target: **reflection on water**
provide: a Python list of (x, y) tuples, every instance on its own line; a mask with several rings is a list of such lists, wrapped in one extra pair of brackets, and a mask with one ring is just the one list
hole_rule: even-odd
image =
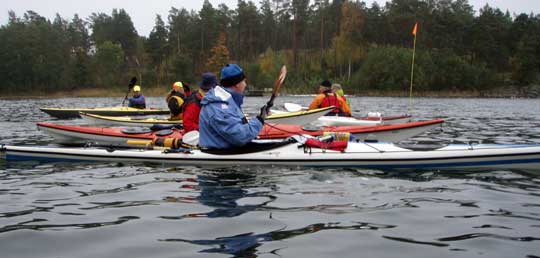
[[(256, 248), (265, 242), (278, 241), (314, 233), (325, 230), (376, 230), (396, 227), (392, 225), (381, 225), (359, 222), (353, 224), (355, 225), (343, 225), (339, 222), (335, 223), (329, 223), (325, 224), (321, 223), (309, 225), (302, 228), (287, 230), (278, 230), (260, 234), (246, 233), (240, 235), (221, 237), (210, 240), (197, 240), (175, 239), (164, 239), (161, 241), (172, 242), (185, 242), (198, 245), (209, 246), (213, 246), (210, 248), (201, 250), (201, 252), (212, 253), (218, 253), (233, 254), (239, 257), (257, 257), (257, 250)], [(278, 251), (273, 249), (272, 253)]]
[[(268, 203), (272, 202), (276, 198), (265, 192), (260, 192), (248, 193), (246, 189), (254, 187), (268, 187), (265, 182), (256, 182), (256, 176), (252, 173), (237, 173), (233, 171), (221, 170), (206, 173), (189, 180), (185, 180), (189, 184), (182, 184), (182, 188), (190, 189), (197, 193), (197, 196), (181, 197), (175, 197), (167, 196), (165, 200), (171, 202), (184, 202), (191, 203), (196, 202), (214, 208), (212, 211), (203, 213), (191, 213), (176, 217), (162, 217), (166, 219), (180, 219), (194, 217), (206, 217), (213, 218), (232, 217), (239, 216), (247, 212), (264, 209)], [(268, 199), (256, 204), (238, 204), (238, 201), (243, 198), (257, 198)]]
[[(240, 167), (225, 169), (212, 169), (192, 167), (163, 167), (156, 165), (121, 163), (27, 163), (7, 164), (0, 159), (0, 248), (3, 257), (205, 257), (210, 255), (218, 257), (362, 257), (417, 257), (540, 257), (540, 179), (537, 172), (499, 170), (481, 171), (411, 171), (407, 173), (388, 170), (342, 169), (310, 169), (290, 167)], [(518, 143), (540, 143), (540, 102), (536, 100), (470, 99), (415, 99), (412, 111), (417, 119), (447, 118), (442, 131), (427, 132), (413, 140), (439, 140), (451, 142)], [(0, 101), (0, 142), (8, 144), (41, 145), (51, 144), (52, 138), (36, 130), (35, 121), (82, 124), (83, 120), (57, 120), (37, 110), (41, 106), (85, 107), (118, 105), (122, 99), (104, 98)], [(389, 115), (400, 114), (407, 110), (408, 98), (351, 98), (356, 114), (382, 110)], [(246, 98), (247, 112), (258, 113), (260, 98)], [(310, 103), (308, 97), (279, 97), (284, 102)], [(150, 106), (165, 108), (163, 98), (149, 98)]]

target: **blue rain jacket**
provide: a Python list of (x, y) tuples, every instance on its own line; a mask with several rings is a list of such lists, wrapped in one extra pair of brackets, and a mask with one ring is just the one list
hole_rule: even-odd
[(242, 146), (256, 138), (264, 125), (256, 118), (250, 119), (246, 122), (245, 116), (242, 111), (240, 106), (235, 102), (230, 92), (219, 86), (217, 86), (208, 92), (201, 101), (202, 108), (200, 113), (199, 122), (199, 145), (204, 148), (216, 148), (221, 149)]
[(137, 97), (133, 97), (129, 98), (128, 107), (138, 108), (141, 109), (146, 109), (145, 98), (142, 94)]

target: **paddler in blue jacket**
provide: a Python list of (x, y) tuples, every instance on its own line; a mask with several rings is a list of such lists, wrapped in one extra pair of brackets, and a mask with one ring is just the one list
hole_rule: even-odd
[(135, 85), (133, 88), (133, 97), (129, 98), (128, 107), (131, 107), (140, 109), (144, 109), (146, 108), (145, 99), (144, 95), (141, 92), (141, 88), (139, 85)]
[(266, 106), (263, 106), (259, 115), (252, 119), (247, 120), (241, 108), (243, 103), (244, 93), (247, 83), (242, 68), (235, 64), (229, 64), (221, 69), (220, 82), (221, 86), (217, 86), (209, 91), (200, 102), (202, 107), (199, 119), (199, 144), (202, 148), (213, 149), (222, 149), (242, 146), (255, 139), (263, 127), (264, 120), (268, 114)]

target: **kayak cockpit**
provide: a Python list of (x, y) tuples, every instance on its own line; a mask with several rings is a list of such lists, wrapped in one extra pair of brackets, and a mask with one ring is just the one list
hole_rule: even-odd
[(255, 142), (251, 142), (243, 146), (239, 147), (230, 148), (224, 149), (200, 149), (200, 151), (205, 153), (217, 155), (229, 155), (246, 154), (260, 152), (275, 149), (292, 143), (295, 141), (283, 141), (281, 142), (267, 142), (263, 143)]

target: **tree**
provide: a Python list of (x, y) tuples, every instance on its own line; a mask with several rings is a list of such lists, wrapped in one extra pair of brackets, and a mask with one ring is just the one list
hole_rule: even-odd
[(305, 28), (307, 19), (307, 12), (309, 4), (309, 0), (292, 0), (290, 11), (293, 19), (292, 36), (293, 40), (292, 44), (293, 58), (293, 65), (294, 69), (297, 69), (298, 63), (298, 53), (303, 34), (305, 32)]
[(487, 63), (489, 67), (498, 71), (502, 71), (508, 67), (509, 53), (508, 40), (511, 19), (508, 13), (504, 14), (498, 9), (494, 9), (487, 5), (480, 9), (480, 15), (475, 20), (472, 30), (472, 43), (471, 41), (472, 51), (476, 60), (473, 60)]
[(200, 21), (199, 22), (200, 35), (200, 39), (199, 60), (206, 60), (208, 57), (208, 51), (217, 39), (219, 33), (218, 28), (216, 11), (208, 0), (205, 0), (202, 8), (199, 12)]
[(118, 74), (120, 74), (124, 59), (124, 53), (120, 44), (109, 41), (106, 41), (99, 45), (98, 45), (96, 53), (93, 58), (93, 68), (96, 76), (95, 80), (98, 86), (107, 87), (120, 85), (120, 82)]
[(430, 0), (435, 3), (430, 4), (430, 21), (424, 19), (421, 35), (429, 35), (429, 36), (421, 38), (422, 44), (428, 48), (432, 48), (450, 50), (454, 51), (463, 55), (468, 54), (468, 46), (470, 32), (474, 19), (474, 11), (471, 5), (469, 5), (467, 0), (437, 0), (439, 1)]
[(206, 63), (206, 71), (211, 71), (217, 75), (222, 67), (230, 62), (229, 52), (227, 48), (227, 41), (225, 33), (221, 33), (219, 38), (215, 46), (211, 50), (211, 55)]
[(194, 43), (196, 22), (195, 14), (191, 14), (184, 8), (180, 9), (172, 8), (169, 12), (168, 20), (169, 26), (169, 33), (168, 37), (171, 50), (171, 54), (180, 54), (184, 52), (190, 51), (196, 47)]
[(160, 15), (156, 15), (155, 25), (148, 38), (146, 45), (147, 52), (151, 60), (150, 65), (155, 68), (155, 72), (158, 76), (157, 77), (157, 85), (161, 85), (162, 79), (167, 76), (162, 73), (166, 73), (166, 70), (162, 69), (165, 64), (164, 63), (169, 52), (168, 37), (168, 32), (162, 19)]
[(87, 86), (90, 82), (90, 73), (89, 68), (90, 58), (87, 56), (90, 48), (90, 37), (87, 28), (87, 23), (81, 19), (76, 13), (70, 23), (69, 23), (67, 31), (70, 51), (70, 62), (69, 62), (72, 84), (70, 88), (74, 88), (82, 86)]
[(524, 33), (518, 41), (515, 56), (511, 58), (512, 70), (512, 78), (518, 85), (523, 86), (534, 84), (540, 82), (540, 19), (531, 19), (531, 21), (526, 23), (529, 27), (526, 31), (534, 33)]
[(329, 8), (329, 4), (328, 0), (315, 0), (313, 8), (317, 10), (313, 14), (313, 21), (310, 27), (318, 29), (319, 38), (320, 60), (321, 64), (323, 62), (324, 52), (326, 45), (325, 39), (328, 37), (325, 33), (327, 24), (327, 9)]
[(273, 49), (277, 49), (277, 40), (276, 33), (277, 25), (275, 12), (273, 11), (271, 2), (272, 1), (268, 0), (261, 1), (260, 15), (261, 23), (260, 27), (262, 32), (261, 35), (261, 40), (262, 46), (261, 52), (267, 50), (265, 49), (269, 47)]
[(256, 7), (252, 1), (247, 2), (240, 0), (238, 2), (238, 6), (236, 11), (237, 15), (236, 19), (237, 23), (235, 24), (236, 28), (236, 33), (237, 43), (235, 44), (237, 48), (236, 53), (242, 53), (243, 59), (251, 60), (256, 54), (257, 46), (258, 46), (260, 22)]
[(350, 2), (345, 2), (342, 6), (342, 11), (339, 34), (334, 40), (334, 47), (336, 50), (337, 56), (337, 62), (340, 64), (346, 63), (348, 68), (347, 71), (347, 80), (349, 80), (352, 72), (352, 64), (353, 60), (357, 61), (361, 58), (363, 53), (361, 33), (364, 23), (365, 16), (361, 11), (360, 7)]
[(113, 9), (111, 16), (103, 13), (93, 13), (90, 17), (90, 26), (93, 30), (92, 37), (96, 45), (100, 45), (106, 41), (109, 41), (120, 44), (125, 54), (129, 57), (135, 56), (136, 50), (137, 38), (138, 36), (130, 17), (124, 9)]

